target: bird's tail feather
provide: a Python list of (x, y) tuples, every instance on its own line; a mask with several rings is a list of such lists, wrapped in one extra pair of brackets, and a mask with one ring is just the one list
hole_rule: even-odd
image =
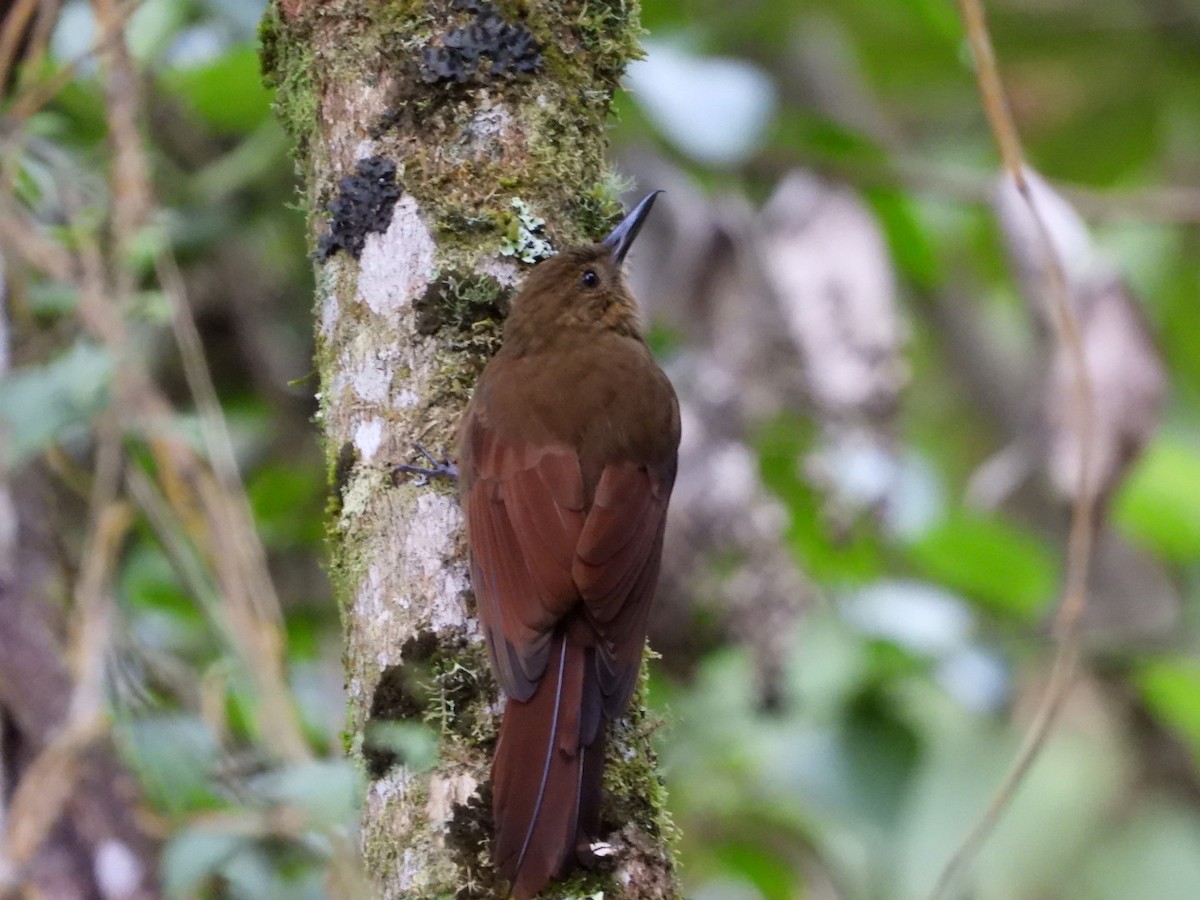
[(499, 872), (511, 881), (512, 896), (520, 900), (534, 896), (550, 880), (565, 873), (575, 860), (578, 845), (594, 836), (598, 826), (603, 750), (603, 729), (590, 649), (573, 642), (564, 630), (555, 637), (546, 671), (533, 696), (526, 703), (509, 699), (504, 715), (493, 766), (493, 808), (496, 830), (495, 855)]

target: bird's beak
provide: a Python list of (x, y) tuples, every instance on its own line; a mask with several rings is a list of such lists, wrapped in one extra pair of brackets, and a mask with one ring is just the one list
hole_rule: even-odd
[(657, 190), (647, 195), (614, 229), (602, 242), (604, 246), (610, 249), (618, 265), (623, 261), (639, 232), (656, 198), (663, 191)]

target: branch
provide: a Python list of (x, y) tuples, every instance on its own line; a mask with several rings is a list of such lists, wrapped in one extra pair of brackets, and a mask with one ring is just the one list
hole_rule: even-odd
[(1044, 247), (1057, 335), (1071, 358), (1080, 433), (1079, 481), (1072, 507), (1065, 588), (1054, 625), (1058, 644), (1048, 685), (1015, 760), (989, 804), (943, 868), (930, 897), (934, 900), (946, 894), (957, 877), (968, 867), (997, 824), (1044, 745), (1076, 673), (1080, 656), (1078, 624), (1086, 604), (1087, 584), (1094, 538), (1095, 496), (1091, 486), (1094, 420), (1092, 391), (1079, 326), (1070, 298), (1063, 267), (1043, 216), (1027, 183), (1023, 150), (1000, 79), (981, 0), (957, 0), (975, 62), (982, 101), (1005, 168), (1028, 207)]
[(128, 507), (119, 501), (122, 455), (119, 433), (110, 421), (101, 435), (97, 452), (97, 468), (90, 502), (88, 534), (82, 561), (82, 571), (73, 591), (76, 611), (75, 636), (71, 653), (75, 677), (65, 721), (23, 775), (13, 796), (5, 836), (5, 860), (21, 869), (32, 860), (76, 790), (82, 774), (83, 756), (107, 731), (103, 692), (104, 664), (112, 615), (112, 585), (119, 549), (131, 523)]
[(21, 50), (22, 45), (27, 38), (29, 24), (39, 0), (17, 0), (6, 11), (6, 15), (0, 28), (0, 89), (7, 85), (11, 69)]

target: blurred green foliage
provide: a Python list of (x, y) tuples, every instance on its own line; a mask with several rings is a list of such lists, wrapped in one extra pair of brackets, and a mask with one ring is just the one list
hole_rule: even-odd
[(1131, 536), (1163, 558), (1184, 564), (1200, 559), (1200, 463), (1200, 447), (1167, 436), (1157, 442), (1124, 486), (1116, 502), (1113, 519)]
[[(753, 675), (746, 661), (727, 654), (705, 661), (695, 684), (660, 689), (674, 716), (662, 739), (690, 895), (704, 898), (832, 896), (894, 898), (925, 897), (941, 864), (991, 796), (1027, 719), (1004, 712), (1027, 710), (1042, 686), (1049, 651), (1041, 626), (1055, 606), (1063, 571), (1065, 517), (1033, 520), (1022, 502), (1009, 514), (986, 515), (961, 508), (967, 479), (1006, 439), (959, 381), (953, 356), (929, 311), (938, 291), (986, 322), (1000, 354), (1028, 354), (1032, 335), (986, 205), (996, 162), (953, 4), (929, 0), (691, 3), (645, 0), (643, 16), (651, 36), (704, 54), (747, 58), (770, 75), (782, 101), (756, 155), (742, 167), (708, 170), (656, 131), (633, 97), (621, 98), (617, 144), (653, 142), (706, 186), (764, 197), (781, 166), (809, 165), (858, 184), (887, 235), (912, 323), (912, 380), (900, 418), (907, 448), (932, 472), (945, 506), (916, 533), (898, 537), (862, 521), (836, 529), (823, 514), (827, 501), (806, 479), (796, 461), (816, 438), (816, 428), (799, 420), (770, 423), (757, 435), (763, 481), (788, 508), (788, 543), (831, 603), (807, 619), (795, 651), (791, 701), (780, 714), (752, 712)], [(980, 860), (965, 895), (980, 898), (1191, 896), (1200, 860), (1194, 839), (1200, 820), (1194, 799), (1199, 728), (1196, 607), (1200, 594), (1200, 390), (1198, 209), (1174, 225), (1168, 201), (1122, 204), (1121, 193), (1196, 182), (1200, 96), (1200, 13), (1182, 3), (1030, 4), (995, 0), (986, 4), (1001, 67), (1032, 164), (1052, 178), (1113, 192), (1094, 221), (1096, 240), (1137, 290), (1169, 365), (1173, 389), (1163, 429), (1112, 504), (1110, 527), (1165, 568), (1183, 603), (1181, 622), (1164, 647), (1131, 640), (1109, 651), (1095, 708), (1069, 714)], [(954, 595), (973, 617), (969, 633), (958, 649), (924, 650), (899, 633), (882, 637), (848, 614), (861, 592), (898, 573)], [(1189, 762), (1168, 772), (1138, 775), (1177, 741), (1189, 749)]]
[(0, 421), (10, 437), (2, 446), (4, 466), (15, 468), (21, 466), (56, 442), (68, 439), (70, 429), (75, 428), (77, 438), (82, 436), (84, 426), (107, 405), (107, 395), (112, 373), (111, 358), (103, 348), (81, 341), (47, 364), (14, 371), (0, 380)]
[(956, 590), (993, 614), (1031, 623), (1042, 614), (1053, 597), (1061, 575), (1053, 557), (1038, 540), (1031, 535), (996, 518), (986, 518), (976, 513), (960, 512), (951, 515), (924, 534), (908, 547), (909, 558), (922, 576)]

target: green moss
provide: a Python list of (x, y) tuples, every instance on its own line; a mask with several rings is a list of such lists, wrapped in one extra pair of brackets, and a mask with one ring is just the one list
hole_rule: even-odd
[(394, 62), (407, 60), (430, 41), (436, 30), (436, 21), (426, 0), (392, 0), (372, 4), (370, 20), (362, 35), (362, 46), (364, 50), (377, 53), (384, 58)]
[(612, 880), (604, 872), (592, 872), (577, 868), (569, 878), (558, 884), (554, 884), (541, 896), (550, 895), (563, 900), (590, 900), (598, 896), (607, 898), (619, 896), (612, 893)]
[(338, 514), (328, 520), (326, 536), (330, 551), (327, 569), (334, 595), (344, 622), (352, 607), (363, 578), (368, 570), (369, 560), (363, 559), (360, 542), (353, 540), (351, 536), (356, 527), (356, 521), (365, 511), (372, 495), (381, 489), (382, 472), (356, 470), (347, 480)]
[[(363, 835), (362, 854), (366, 871), (378, 874), (397, 872), (402, 863), (404, 853), (410, 851), (422, 858), (437, 857), (426, 849), (437, 839), (430, 829), (414, 828), (406, 832), (388, 834), (367, 832)], [(409, 779), (404, 786), (405, 802), (415, 809), (422, 809), (428, 803), (428, 778), (422, 777)], [(411, 892), (406, 892), (405, 896), (418, 897), (431, 897), (437, 894), (421, 893), (424, 884), (413, 884)], [(434, 873), (431, 869), (420, 873), (424, 880), (428, 880)]]
[(621, 0), (606, 1), (585, 3), (581, 12), (567, 4), (551, 3), (534, 4), (527, 17), (527, 26), (543, 45), (548, 72), (555, 81), (562, 83), (578, 80), (580, 69), (587, 71), (590, 80), (610, 89), (616, 89), (629, 61), (642, 57), (639, 41), (643, 31), (640, 26), (640, 8), (638, 3)]
[(468, 745), (490, 744), (495, 738), (497, 724), (487, 708), (498, 700), (498, 694), (494, 680), (490, 674), (490, 665), (485, 647), (477, 643), (469, 645), (456, 644), (443, 654), (433, 660), (430, 684), (430, 702), (426, 709), (425, 721), (438, 728), (443, 736), (455, 734), (468, 739)]
[[(502, 227), (512, 212), (494, 199), (497, 186), (520, 199), (538, 216), (546, 219), (549, 238), (556, 247), (589, 240), (610, 223), (613, 204), (605, 200), (604, 132), (612, 93), (628, 60), (638, 55), (637, 4), (588, 3), (581, 12), (550, 3), (505, 2), (496, 5), (507, 19), (524, 22), (543, 47), (546, 72), (537, 78), (497, 79), (483, 88), (451, 84), (426, 84), (416, 75), (417, 47), (435, 35), (462, 24), (463, 14), (429, 13), (435, 4), (381, 3), (370, 7), (372, 20), (350, 44), (360, 52), (374, 51), (405, 87), (374, 133), (385, 142), (392, 135), (419, 131), (424, 139), (416, 146), (403, 148), (404, 183), (438, 231), (439, 251), (470, 245), (478, 262), (480, 251), (489, 256), (501, 245), (506, 228), (488, 229), (489, 214)], [(461, 139), (469, 133), (479, 140), (476, 116), (485, 97), (491, 107), (512, 109), (528, 142), (524, 157), (474, 152)]]
[(459, 408), (469, 400), (473, 388), (488, 359), (500, 345), (500, 323), (490, 319), (473, 324), (469, 336), (438, 351), (438, 366), (430, 385), (430, 404), (442, 406), (449, 405)]
[(631, 180), (606, 167), (605, 174), (577, 199), (577, 217), (585, 234), (594, 240), (599, 240), (615, 227), (624, 215), (624, 210), (620, 199), (621, 195), (632, 186)]
[(306, 158), (309, 139), (316, 122), (318, 110), (318, 98), (311, 78), (316, 66), (311, 44), (303, 33), (283, 22), (275, 4), (270, 4), (259, 26), (260, 56), (265, 85), (274, 90), (273, 110), (294, 143), (294, 153), (300, 161)]
[(441, 279), (446, 288), (443, 297), (449, 324), (458, 329), (466, 329), (486, 316), (494, 317), (500, 314), (503, 306), (508, 302), (511, 291), (491, 276), (459, 275), (452, 273)]
[[(438, 274), (423, 295), (414, 304), (417, 332), (424, 335), (433, 335), (445, 328), (457, 333), (451, 340), (471, 340), (476, 325), (482, 322), (491, 322), (505, 315), (512, 291), (490, 275), (480, 275), (470, 270), (452, 269)], [(485, 351), (493, 348), (489, 347), (478, 348)]]
[(644, 701), (647, 689), (649, 664), (658, 657), (648, 646), (644, 652), (638, 687), (630, 704), (629, 712), (620, 720), (612, 725), (611, 737), (613, 742), (634, 749), (633, 754), (610, 754), (604, 775), (604, 789), (612, 807), (612, 817), (615, 821), (635, 823), (648, 834), (662, 837), (669, 843), (674, 843), (679, 835), (667, 809), (666, 790), (660, 775), (657, 757), (651, 745), (651, 735), (664, 725), (664, 721), (647, 710)]

